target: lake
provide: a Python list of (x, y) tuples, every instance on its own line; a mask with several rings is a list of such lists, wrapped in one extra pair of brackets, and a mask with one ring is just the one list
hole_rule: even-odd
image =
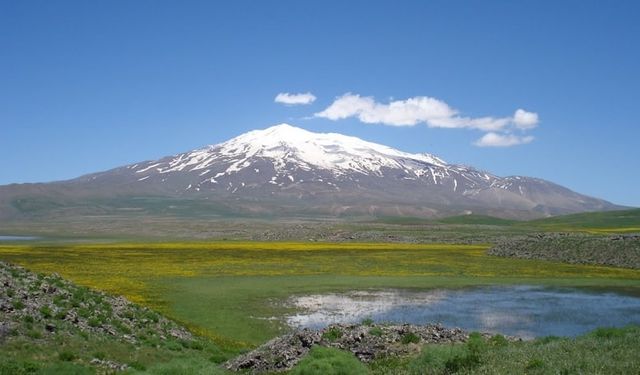
[(286, 317), (287, 324), (295, 328), (321, 328), (331, 323), (357, 323), (368, 317), (376, 322), (408, 323), (415, 324), (440, 323), (446, 326), (530, 338), (552, 335), (561, 336), (577, 336), (599, 327), (628, 325), (632, 323), (640, 324), (640, 296), (619, 293), (612, 290), (596, 290), (572, 288), (556, 288), (537, 286), (493, 286), (460, 289), (406, 290), (353, 291), (349, 293), (295, 296), (286, 303), (299, 312)]
[(39, 237), (27, 236), (18, 236), (4, 235), (0, 235), (0, 241), (19, 241), (34, 240), (38, 238)]

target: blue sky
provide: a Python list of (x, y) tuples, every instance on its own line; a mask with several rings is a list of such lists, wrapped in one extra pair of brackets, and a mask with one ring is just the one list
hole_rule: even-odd
[[(640, 125), (638, 118), (640, 78), (640, 2), (634, 1), (440, 1), (270, 1), (104, 1), (0, 1), (0, 184), (58, 180), (172, 154), (225, 140), (246, 131), (286, 122), (314, 131), (340, 132), (413, 152), (431, 152), (450, 162), (473, 165), (500, 175), (526, 175), (544, 178), (584, 193), (627, 205), (640, 206)], [(384, 113), (391, 100), (405, 106), (412, 98), (431, 97), (455, 111), (446, 128), (427, 114), (418, 115), (413, 126), (401, 126), (378, 113), (364, 122), (355, 108), (340, 120), (317, 116), (348, 92), (374, 103)], [(484, 116), (512, 122), (495, 134), (527, 141), (510, 147), (480, 147), (475, 144), (489, 131), (472, 126), (473, 120)], [(273, 102), (278, 93), (309, 93), (317, 98), (312, 104), (292, 106)], [(512, 123), (517, 108), (539, 115), (535, 126), (523, 131)]]

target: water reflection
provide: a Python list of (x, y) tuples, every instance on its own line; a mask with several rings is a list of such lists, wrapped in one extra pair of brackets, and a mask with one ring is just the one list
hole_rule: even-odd
[(430, 323), (441, 323), (447, 326), (457, 326), (465, 329), (493, 332), (529, 338), (548, 335), (575, 336), (603, 326), (622, 326), (633, 323), (640, 324), (640, 298), (608, 291), (593, 291), (569, 288), (551, 288), (535, 286), (497, 286), (450, 290), (443, 289), (422, 291), (401, 290), (357, 291), (340, 294), (311, 295), (294, 297), (288, 302), (300, 312), (286, 317), (287, 323), (294, 327), (320, 328), (332, 323), (357, 323), (368, 317), (378, 322), (389, 322), (421, 324)]

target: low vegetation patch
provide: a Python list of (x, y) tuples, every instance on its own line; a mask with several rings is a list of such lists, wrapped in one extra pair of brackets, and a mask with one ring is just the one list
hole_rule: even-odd
[(339, 339), (344, 335), (339, 327), (330, 327), (329, 329), (325, 330), (322, 334), (322, 339), (330, 342), (334, 342)]
[(365, 375), (369, 373), (367, 367), (363, 364), (354, 356), (350, 353), (338, 349), (315, 346), (311, 349), (309, 353), (289, 374), (294, 375)]
[(488, 337), (472, 333), (466, 343), (456, 344), (426, 345), (418, 356), (402, 358), (380, 358), (369, 365), (372, 374), (396, 374), (400, 375), (443, 374), (593, 374), (631, 374), (640, 372), (640, 362), (637, 357), (640, 346), (640, 326), (631, 326), (626, 328), (606, 329), (599, 329), (591, 333), (575, 338), (546, 337), (531, 341), (510, 341), (498, 336)]

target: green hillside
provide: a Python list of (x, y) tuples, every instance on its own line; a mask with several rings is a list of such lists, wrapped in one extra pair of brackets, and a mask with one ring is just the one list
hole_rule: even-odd
[(640, 232), (640, 209), (631, 209), (632, 210), (596, 212), (567, 215), (529, 221), (518, 225), (524, 225), (556, 230), (588, 230), (608, 232)]

